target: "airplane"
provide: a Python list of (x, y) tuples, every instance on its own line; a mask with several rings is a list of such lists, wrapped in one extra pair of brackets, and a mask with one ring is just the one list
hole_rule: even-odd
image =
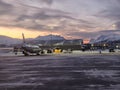
[(25, 56), (30, 56), (28, 55), (34, 54), (38, 55), (43, 54), (43, 50), (37, 45), (28, 44), (26, 43), (24, 34), (22, 32), (23, 41), (22, 48), (21, 46), (22, 52)]
[(40, 55), (41, 49), (40, 50), (39, 46), (27, 44), (23, 44), (25, 45), (22, 45), (22, 53), (26, 56), (30, 56), (28, 55), (35, 53), (33, 54)]

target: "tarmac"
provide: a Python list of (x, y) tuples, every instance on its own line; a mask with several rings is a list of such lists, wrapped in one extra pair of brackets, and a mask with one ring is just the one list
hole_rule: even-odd
[(20, 53), (17, 55), (13, 55), (15, 54), (11, 52), (9, 53), (0, 53), (0, 90), (120, 90), (120, 52), (110, 53), (106, 51), (101, 54), (100, 53), (96, 51), (91, 53), (90, 51), (87, 52), (75, 51), (71, 53), (67, 53), (47, 54), (38, 56), (32, 55), (34, 56), (27, 56), (27, 57)]
[[(117, 50), (116, 48), (115, 52), (109, 52), (109, 50), (103, 50), (102, 49), (101, 54), (99, 50), (89, 51), (91, 50), (86, 51), (74, 50), (71, 52), (67, 52), (57, 53), (53, 53), (49, 54), (45, 52), (46, 53), (42, 55), (53, 55), (54, 56), (55, 55), (64, 56), (68, 55), (67, 56), (71, 55), (69, 56), (73, 55), (74, 56), (89, 55), (120, 55), (120, 50)], [(13, 53), (11, 47), (10, 49), (5, 51), (5, 49), (3, 53), (3, 50), (0, 49), (0, 56), (18, 56), (23, 56), (22, 52), (18, 52), (18, 53), (19, 54), (15, 55), (14, 52)], [(33, 56), (34, 56), (34, 55), (33, 54)], [(41, 55), (40, 54), (40, 56), (41, 56)]]

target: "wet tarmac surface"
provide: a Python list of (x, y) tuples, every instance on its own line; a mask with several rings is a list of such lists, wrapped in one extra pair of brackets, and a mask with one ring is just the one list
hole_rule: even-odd
[(62, 56), (56, 55), (58, 56), (31, 56), (27, 57), (21, 56), (0, 57), (0, 90), (120, 90), (120, 56), (118, 55), (95, 55), (75, 56)]

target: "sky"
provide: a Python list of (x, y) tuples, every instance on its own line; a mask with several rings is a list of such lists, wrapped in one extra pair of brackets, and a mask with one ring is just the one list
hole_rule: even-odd
[(120, 0), (0, 0), (0, 35), (11, 36), (9, 37), (17, 38), (21, 38), (21, 33), (24, 33), (27, 38), (34, 38), (38, 36), (42, 36), (50, 34), (59, 35), (63, 36), (67, 39), (79, 39), (81, 38), (86, 39), (90, 39), (95, 38), (103, 34), (120, 33)]

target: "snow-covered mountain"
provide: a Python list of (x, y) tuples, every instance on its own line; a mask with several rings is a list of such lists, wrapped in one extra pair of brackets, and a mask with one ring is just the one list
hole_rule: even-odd
[(92, 43), (103, 42), (107, 42), (116, 41), (120, 40), (120, 34), (109, 34), (105, 35), (102, 35), (100, 36), (96, 39), (95, 40), (91, 40)]
[(65, 38), (59, 35), (49, 35), (45, 36), (39, 36), (36, 38), (34, 39), (37, 40), (65, 40)]
[[(35, 44), (47, 45), (54, 44), (58, 44), (62, 42), (64, 46), (65, 45), (69, 45), (67, 44), (72, 45), (73, 44), (78, 45), (83, 42), (82, 41), (81, 39), (69, 40), (67, 40), (63, 37), (59, 35), (48, 35), (46, 36), (39, 36), (36, 38), (32, 38), (26, 39), (27, 44), (28, 43)], [(9, 45), (20, 44), (24, 41), (23, 40), (19, 39), (17, 39), (5, 36), (0, 36), (0, 45)]]
[(13, 44), (18, 44), (22, 43), (22, 40), (9, 37), (0, 35), (0, 44), (10, 45)]
[[(42, 43), (47, 43), (45, 42), (50, 43), (48, 42), (52, 43), (50, 42), (51, 38), (54, 44), (54, 40), (55, 42), (58, 41), (65, 40), (65, 38), (59, 35), (49, 35), (45, 36), (39, 36), (36, 38), (34, 38), (26, 39), (26, 42), (31, 43), (37, 42), (34, 44), (38, 44), (42, 42), (43, 40), (44, 42)], [(0, 35), (0, 45), (4, 45), (2, 44), (7, 45), (20, 44), (22, 43), (22, 40), (21, 39), (17, 39), (6, 36), (4, 36)]]

